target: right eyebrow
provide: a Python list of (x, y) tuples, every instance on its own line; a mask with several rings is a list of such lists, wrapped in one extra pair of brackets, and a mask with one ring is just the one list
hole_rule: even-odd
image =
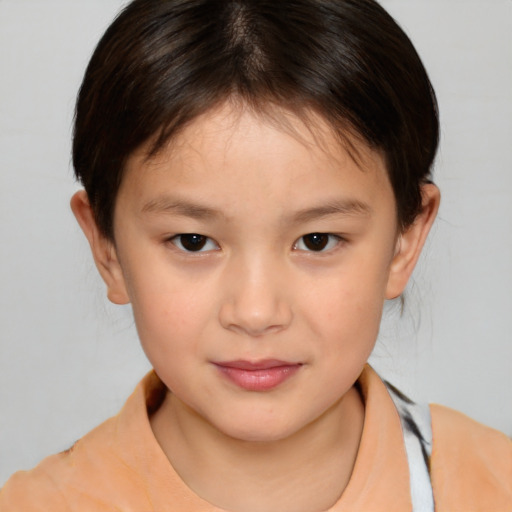
[(144, 204), (141, 210), (141, 213), (148, 214), (171, 214), (199, 219), (217, 218), (223, 215), (221, 212), (209, 206), (173, 198), (169, 197), (158, 197), (160, 198), (153, 199)]

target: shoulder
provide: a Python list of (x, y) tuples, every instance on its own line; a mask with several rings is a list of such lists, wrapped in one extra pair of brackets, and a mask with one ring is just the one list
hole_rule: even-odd
[(20, 471), (12, 476), (0, 491), (0, 510), (3, 512), (13, 512), (21, 510), (29, 512), (37, 511), (45, 509), (49, 507), (53, 510), (60, 511), (66, 510), (66, 506), (64, 501), (64, 497), (59, 494), (55, 485), (51, 478), (40, 465), (40, 466), (29, 472)]
[(431, 467), (432, 480), (436, 502), (436, 510), (442, 511), (501, 511), (512, 510), (512, 441), (500, 432), (485, 426), (454, 410), (438, 405), (431, 405), (433, 440)]
[(0, 512), (41, 512), (50, 510), (54, 512), (93, 510), (97, 512), (108, 512), (128, 500), (132, 500), (132, 504), (142, 510), (150, 510), (143, 490), (138, 489), (140, 484), (134, 476), (133, 469), (124, 461), (116, 439), (117, 416), (108, 420), (81, 439), (69, 450), (46, 458), (40, 464), (30, 471), (21, 471), (13, 475), (0, 491)]
[[(35, 468), (29, 471), (21, 471), (12, 476), (0, 491), (0, 512), (76, 512), (80, 511), (109, 512), (113, 510), (153, 510), (152, 501), (162, 494), (161, 480), (166, 482), (166, 490), (179, 481), (153, 435), (148, 414), (157, 407), (165, 395), (166, 389), (154, 372), (150, 372), (138, 385), (119, 413), (106, 421), (83, 437), (69, 450), (46, 458)], [(179, 490), (173, 494), (170, 490), (164, 497), (179, 495)]]

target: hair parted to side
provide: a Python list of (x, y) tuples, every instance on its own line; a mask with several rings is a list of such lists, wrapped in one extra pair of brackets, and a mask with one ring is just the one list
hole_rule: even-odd
[(142, 144), (152, 141), (151, 154), (155, 154), (181, 129), (200, 115), (230, 99), (239, 101), (258, 112), (270, 112), (277, 107), (301, 116), (308, 111), (319, 115), (339, 134), (353, 133), (362, 138), (370, 147), (383, 153), (396, 200), (399, 226), (403, 229), (411, 224), (421, 209), (421, 185), (429, 179), (438, 144), (439, 124), (435, 94), (419, 57), (408, 37), (380, 5), (372, 0), (134, 0), (117, 17), (99, 42), (86, 71), (77, 100), (74, 129), (73, 160), (76, 175), (86, 189), (98, 226), (106, 237), (113, 239), (113, 217), (115, 202), (126, 161)]

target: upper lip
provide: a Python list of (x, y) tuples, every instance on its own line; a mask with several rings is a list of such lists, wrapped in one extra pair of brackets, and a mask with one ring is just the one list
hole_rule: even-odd
[(286, 361), (274, 359), (265, 359), (256, 361), (240, 360), (221, 362), (216, 362), (215, 364), (221, 367), (237, 369), (249, 371), (263, 370), (287, 366), (299, 366), (300, 363)]

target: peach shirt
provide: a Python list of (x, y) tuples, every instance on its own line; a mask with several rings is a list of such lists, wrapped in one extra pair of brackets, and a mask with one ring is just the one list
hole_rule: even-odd
[[(47, 458), (32, 471), (15, 473), (0, 492), (0, 512), (32, 512), (37, 511), (66, 512), (222, 512), (192, 492), (175, 472), (153, 435), (147, 413), (157, 407), (165, 392), (164, 386), (152, 371), (140, 383), (119, 414), (93, 430), (67, 451)], [(502, 434), (479, 424), (461, 414), (435, 404), (431, 408), (433, 428), (433, 446), (431, 470), (436, 512), (512, 512), (512, 442)], [(347, 487), (330, 512), (411, 512), (408, 467), (398, 414), (384, 384), (368, 365), (358, 380), (365, 403), (365, 421), (361, 443), (353, 473)]]

